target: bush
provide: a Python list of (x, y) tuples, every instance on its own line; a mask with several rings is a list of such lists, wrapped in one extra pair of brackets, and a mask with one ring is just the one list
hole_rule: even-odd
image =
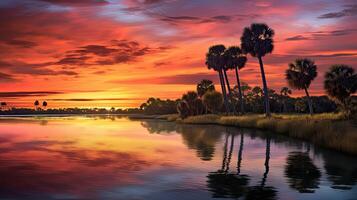
[(206, 107), (207, 107), (207, 110), (214, 114), (218, 113), (218, 112), (221, 108), (223, 104), (223, 98), (222, 94), (216, 91), (211, 91), (206, 93), (205, 93), (203, 97), (203, 102)]

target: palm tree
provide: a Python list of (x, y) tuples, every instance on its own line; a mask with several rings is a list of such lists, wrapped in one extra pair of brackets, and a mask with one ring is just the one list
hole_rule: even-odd
[(5, 109), (7, 105), (7, 103), (6, 102), (2, 102), (0, 103), (1, 107), (1, 110)]
[(224, 63), (224, 57), (223, 57), (225, 50), (226, 49), (224, 45), (215, 45), (210, 47), (208, 52), (206, 55), (206, 62), (205, 64), (207, 65), (208, 69), (212, 69), (218, 72), (221, 85), (222, 91), (223, 94), (225, 107), (227, 112), (229, 111), (228, 101), (227, 97), (227, 93), (224, 81), (223, 73)]
[(344, 110), (344, 111), (349, 112), (350, 109), (348, 109), (351, 94), (355, 93), (357, 90), (357, 75), (352, 67), (351, 67), (347, 65), (333, 65), (328, 72), (326, 72), (325, 76), (324, 87), (328, 96), (339, 104), (341, 105)]
[(37, 99), (34, 103), (35, 109), (37, 110), (39, 105), (40, 105), (38, 100)]
[(210, 91), (214, 91), (215, 89), (215, 87), (212, 81), (210, 80), (204, 79), (197, 84), (197, 92), (200, 98), (201, 97), (207, 92)]
[(308, 89), (312, 81), (316, 78), (317, 74), (317, 67), (313, 61), (309, 59), (305, 58), (301, 59), (297, 59), (292, 63), (289, 64), (289, 68), (286, 71), (286, 78), (288, 82), (288, 83), (291, 87), (299, 90), (304, 89), (306, 94), (307, 99), (308, 101), (310, 114), (313, 114), (313, 110), (312, 103), (311, 99), (309, 95)]
[(42, 105), (44, 108), (45, 110), (47, 106), (48, 105), (46, 101), (43, 101)]
[(252, 57), (257, 57), (259, 61), (262, 80), (263, 84), (265, 104), (265, 112), (267, 117), (271, 116), (270, 109), (269, 101), (268, 88), (264, 70), (264, 67), (262, 59), (265, 55), (272, 52), (274, 47), (273, 42), (274, 30), (269, 27), (268, 25), (264, 24), (259, 24), (253, 23), (250, 27), (246, 27), (243, 32), (241, 39), (241, 46), (244, 53), (249, 53)]
[(288, 87), (283, 87), (280, 92), (280, 95), (282, 99), (283, 109), (284, 112), (288, 111), (287, 110), (286, 104), (286, 100), (289, 96), (290, 94), (291, 96), (292, 92)]
[[(239, 94), (239, 99), (241, 108), (241, 112), (244, 113), (244, 106), (243, 97), (240, 80), (239, 77), (239, 73), (238, 71), (244, 67), (247, 61), (247, 57), (246, 56), (239, 47), (235, 46), (230, 46), (225, 52), (225, 68), (228, 69), (235, 69), (236, 79), (237, 79), (237, 83)], [(228, 80), (227, 76), (226, 79)]]

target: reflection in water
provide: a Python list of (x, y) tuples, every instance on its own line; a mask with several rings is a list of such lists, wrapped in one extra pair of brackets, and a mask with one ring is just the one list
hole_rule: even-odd
[(290, 187), (302, 193), (312, 193), (316, 190), (313, 189), (319, 188), (319, 180), (321, 176), (321, 173), (317, 167), (313, 163), (308, 154), (309, 153), (297, 152), (291, 152), (287, 159), (287, 164), (285, 167), (285, 175), (288, 179)]
[(268, 136), (266, 139), (266, 143), (265, 160), (264, 164), (265, 168), (265, 173), (264, 171), (263, 177), (260, 184), (255, 186), (249, 187), (248, 194), (247, 192), (246, 199), (249, 200), (272, 200), (277, 199), (277, 189), (271, 186), (266, 186), (266, 183), (268, 176), (270, 168), (269, 166), (270, 156), (270, 148), (271, 138)]
[(146, 120), (140, 124), (147, 129), (151, 133), (161, 134), (166, 133), (176, 132), (181, 134), (183, 141), (187, 146), (188, 148), (196, 150), (198, 157), (205, 161), (210, 161), (214, 155), (216, 143), (221, 139), (221, 135), (224, 130), (224, 127), (215, 128), (210, 128), (209, 124), (208, 127), (202, 126), (188, 125), (182, 124), (184, 125), (178, 125), (174, 123), (169, 123), (161, 121), (155, 120)]
[[(224, 153), (222, 161), (222, 165), (221, 169), (215, 172), (212, 172), (208, 174), (207, 186), (212, 193), (213, 198), (239, 198), (243, 196), (247, 191), (247, 187), (249, 183), (249, 177), (245, 175), (240, 175), (238, 171), (238, 174), (229, 172), (230, 163), (233, 151), (234, 141), (234, 135), (230, 135), (231, 139), (228, 151), (228, 139), (229, 135), (227, 133), (225, 136)], [(241, 142), (241, 150), (243, 144)], [(242, 137), (243, 139), (243, 135), (241, 133)], [(241, 157), (242, 152), (240, 152)], [(236, 167), (239, 168), (239, 165)], [(240, 141), (243, 142), (243, 140)]]
[(266, 139), (266, 143), (265, 162), (264, 161), (265, 170), (260, 184), (253, 186), (249, 186), (249, 176), (240, 174), (241, 170), (241, 166), (243, 150), (244, 140), (244, 136), (242, 133), (239, 146), (237, 168), (237, 173), (233, 173), (229, 171), (229, 168), (233, 150), (234, 142), (234, 135), (230, 135), (231, 138), (229, 151), (228, 148), (228, 134), (226, 134), (225, 142), (224, 147), (224, 153), (223, 157), (222, 168), (216, 172), (209, 173), (207, 182), (209, 190), (211, 191), (214, 198), (237, 198), (244, 197), (245, 199), (268, 200), (273, 200), (277, 198), (277, 192), (275, 188), (271, 186), (266, 186), (266, 182), (268, 177), (269, 170), (270, 150), (270, 143), (271, 139), (269, 137)]
[[(310, 200), (330, 199), (353, 200), (357, 196), (356, 183), (357, 157), (342, 155), (338, 153), (319, 149), (312, 145), (310, 153), (300, 153), (306, 145), (302, 142), (258, 131), (210, 125), (186, 125), (153, 120), (139, 121), (131, 121), (125, 118), (97, 117), (72, 117), (52, 118), (0, 119), (0, 199), (42, 200), (73, 199), (139, 200), (175, 199), (196, 200), (218, 198), (243, 199), (290, 199), (295, 200), (299, 199)], [(47, 125), (43, 126), (41, 121), (48, 121)], [(315, 192), (308, 194), (300, 192)], [(285, 184), (286, 179), (290, 185)], [(320, 172), (322, 168), (327, 169)]]
[(332, 188), (343, 190), (347, 190), (352, 189), (352, 186), (356, 185), (357, 181), (357, 159), (347, 155), (338, 155), (334, 152), (330, 152), (322, 154), (324, 158), (324, 165), (326, 172), (328, 176), (328, 180), (332, 182)]

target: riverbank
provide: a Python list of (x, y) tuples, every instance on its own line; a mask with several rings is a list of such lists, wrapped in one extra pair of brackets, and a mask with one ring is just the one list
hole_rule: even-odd
[[(269, 131), (280, 134), (286, 135), (290, 137), (301, 139), (312, 142), (314, 144), (346, 153), (357, 155), (357, 125), (351, 121), (343, 120), (342, 115), (338, 114), (334, 114), (317, 114), (312, 116), (308, 115), (274, 115), (269, 118), (264, 117), (264, 115), (229, 116), (213, 115), (208, 115), (192, 116), (185, 119), (181, 119), (176, 115), (151, 115), (145, 116), (146, 119), (161, 119), (170, 121), (174, 121), (178, 123), (197, 124), (212, 124), (238, 127), (245, 128), (252, 128)], [(143, 119), (145, 115), (137, 115), (135, 119)]]

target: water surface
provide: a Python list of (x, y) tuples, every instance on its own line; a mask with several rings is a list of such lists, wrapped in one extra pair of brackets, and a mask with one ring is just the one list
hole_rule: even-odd
[(357, 200), (357, 158), (318, 148), (303, 142), (259, 131), (211, 125), (183, 125), (155, 120), (138, 120), (132, 121), (124, 117), (84, 117), (0, 118), (0, 199), (44, 200), (49, 199), (110, 199), (136, 200), (173, 199), (183, 200), (218, 199), (257, 199), (308, 200), (313, 199), (326, 200), (330, 199), (349, 200)]

